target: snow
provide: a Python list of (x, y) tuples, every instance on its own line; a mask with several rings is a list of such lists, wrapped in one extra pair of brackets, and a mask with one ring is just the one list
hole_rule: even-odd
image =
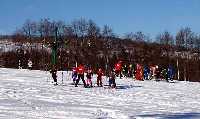
[[(63, 84), (62, 81), (62, 74), (60, 71), (58, 79), (59, 86), (53, 86), (51, 76), (48, 72), (38, 70), (14, 69), (0, 68), (0, 119), (43, 119), (47, 118), (54, 119), (122, 119), (171, 119), (180, 119), (184, 118), (188, 119), (192, 118), (196, 119), (200, 119), (200, 84), (196, 82), (182, 82), (176, 81), (172, 83), (168, 83), (163, 81), (158, 82), (154, 81), (135, 81), (129, 78), (116, 79), (117, 89), (109, 89), (101, 87), (87, 88), (83, 88), (83, 84), (76, 87), (72, 86), (71, 73), (69, 72), (64, 72), (63, 77)], [(106, 85), (108, 80), (104, 76), (104, 84)], [(94, 76), (93, 82), (96, 83), (96, 76)]]

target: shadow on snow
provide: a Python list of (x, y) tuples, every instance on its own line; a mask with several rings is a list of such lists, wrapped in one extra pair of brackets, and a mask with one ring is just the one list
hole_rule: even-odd
[(173, 113), (175, 114), (171, 113), (173, 114), (148, 114), (144, 115), (146, 114), (142, 115), (137, 115), (136, 117), (134, 116), (129, 117), (132, 119), (136, 119), (134, 118), (138, 119), (135, 117), (145, 118), (143, 119), (148, 118), (152, 118), (167, 119), (200, 119), (200, 113)]

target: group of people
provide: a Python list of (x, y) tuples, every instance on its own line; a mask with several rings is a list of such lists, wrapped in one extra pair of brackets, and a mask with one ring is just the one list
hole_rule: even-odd
[(175, 70), (173, 66), (171, 65), (167, 66), (169, 67), (164, 67), (156, 65), (149, 65), (133, 64), (128, 64), (130, 65), (125, 64), (122, 66), (123, 65), (119, 62), (114, 66), (118, 68), (115, 68), (119, 70), (117, 72), (120, 76), (121, 77), (123, 76), (128, 77), (132, 77), (137, 80), (148, 80), (155, 79), (156, 81), (161, 80), (166, 80), (168, 82), (169, 80), (173, 80), (175, 75)]
[[(74, 67), (72, 71), (72, 76), (73, 82), (76, 88), (78, 86), (80, 79), (81, 79), (84, 85), (84, 87), (87, 87), (85, 88), (89, 87), (89, 88), (94, 86), (92, 82), (93, 75), (94, 71), (91, 68), (91, 67), (84, 68), (84, 67), (81, 63), (78, 67)], [(96, 73), (97, 75), (96, 81), (97, 85), (97, 86), (102, 87), (103, 87), (102, 78), (102, 77), (104, 74), (104, 73), (102, 69), (103, 68), (99, 68)], [(116, 87), (115, 78), (115, 74), (114, 76), (113, 72), (110, 73), (109, 82), (109, 86), (114, 88)], [(84, 80), (84, 73), (86, 73), (86, 78), (88, 79)]]
[[(120, 78), (125, 77), (131, 77), (136, 80), (141, 80), (139, 81), (155, 79), (156, 81), (161, 80), (165, 80), (168, 82), (169, 80), (173, 80), (175, 72), (173, 66), (171, 65), (165, 68), (157, 65), (150, 65), (152, 66), (137, 64), (126, 64), (121, 61), (117, 62), (112, 70), (110, 70), (107, 76), (108, 76), (109, 80), (109, 87), (116, 88), (116, 84), (115, 79), (118, 75)], [(102, 75), (103, 77), (105, 70), (104, 72), (102, 68), (98, 68), (97, 71), (94, 70), (90, 67), (84, 67), (83, 63), (76, 67), (73, 67), (72, 71), (72, 75), (73, 85), (74, 83), (75, 87), (78, 87), (79, 82), (81, 79), (85, 88), (89, 88), (94, 86), (92, 78), (93, 79), (94, 79), (93, 75), (95, 72), (97, 76), (96, 81), (97, 86), (101, 87), (103, 86), (102, 79)], [(51, 71), (52, 77), (54, 80), (56, 86), (57, 84), (57, 79), (56, 70), (54, 66)], [(86, 75), (86, 81), (85, 78), (85, 73)]]

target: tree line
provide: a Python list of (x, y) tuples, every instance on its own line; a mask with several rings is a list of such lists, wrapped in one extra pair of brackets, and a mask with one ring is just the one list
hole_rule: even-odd
[[(89, 20), (82, 18), (73, 20), (69, 23), (62, 21), (55, 21), (45, 18), (38, 21), (34, 21), (28, 20), (23, 24), (21, 28), (18, 28), (12, 36), (13, 42), (22, 43), (40, 43), (48, 47), (54, 42), (55, 38), (55, 29), (57, 29), (58, 39), (59, 45), (58, 56), (58, 66), (62, 69), (72, 67), (76, 62), (90, 65), (95, 68), (100, 67), (104, 69), (108, 69), (112, 67), (117, 60), (122, 60), (126, 63), (139, 63), (145, 65), (157, 64), (164, 67), (168, 66), (170, 64), (176, 68), (176, 72), (179, 72), (180, 77), (179, 78), (183, 80), (188, 80), (197, 81), (200, 74), (200, 34), (193, 32), (190, 27), (181, 28), (174, 37), (169, 31), (165, 31), (157, 35), (155, 39), (150, 38), (150, 37), (141, 31), (126, 33), (122, 36), (117, 36), (109, 25), (105, 25), (102, 27), (98, 26), (93, 20)], [(50, 52), (43, 50), (31, 49), (27, 54), (23, 54), (26, 61), (29, 57), (33, 60), (33, 64), (35, 64), (35, 69), (43, 69), (50, 64)], [(16, 51), (11, 53), (3, 53), (3, 57), (10, 59), (3, 65), (10, 65), (16, 63), (15, 59), (19, 58), (19, 55), (15, 55)], [(9, 58), (11, 57), (17, 57), (15, 58)], [(194, 54), (198, 54), (194, 56)]]

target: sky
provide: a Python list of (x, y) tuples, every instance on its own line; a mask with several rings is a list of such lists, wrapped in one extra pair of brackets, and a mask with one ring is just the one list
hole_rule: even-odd
[(29, 19), (34, 21), (38, 21), (42, 18), (49, 18), (52, 20), (62, 20), (66, 22), (66, 23), (70, 23), (72, 20), (80, 18), (91, 19), (97, 23), (101, 27), (106, 24), (113, 28), (114, 32), (118, 35), (122, 36), (126, 33), (131, 32), (143, 31), (144, 33), (149, 35), (150, 37), (154, 37), (158, 34), (163, 32), (167, 30), (173, 34), (175, 34), (180, 28), (185, 27), (190, 27), (195, 33), (200, 33), (200, 0), (0, 0), (0, 34), (12, 34), (16, 29), (21, 27), (26, 20)]

